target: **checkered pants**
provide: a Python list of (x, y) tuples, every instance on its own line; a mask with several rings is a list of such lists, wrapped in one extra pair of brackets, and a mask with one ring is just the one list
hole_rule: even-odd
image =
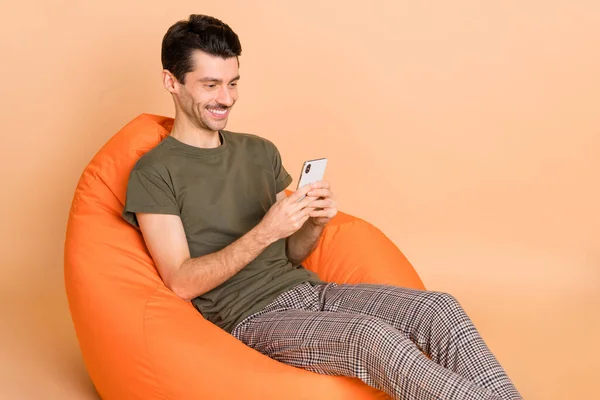
[(367, 384), (388, 393), (393, 399), (521, 399), (520, 395), (459, 304), (452, 296), (444, 293), (370, 284), (348, 285), (331, 284), (314, 286), (306, 282), (282, 294), (264, 309), (248, 317), (235, 327), (231, 334), (250, 347), (278, 361), (322, 374), (357, 377)]

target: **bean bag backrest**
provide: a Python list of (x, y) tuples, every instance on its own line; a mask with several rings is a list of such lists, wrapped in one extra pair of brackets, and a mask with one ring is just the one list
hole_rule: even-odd
[[(172, 118), (143, 114), (133, 120), (109, 140), (95, 156), (83, 172), (75, 192), (69, 217), (65, 245), (65, 282), (70, 310), (85, 364), (100, 395), (104, 400), (165, 399), (173, 400), (202, 399), (307, 399), (311, 398), (344, 399), (374, 399), (388, 397), (355, 379), (319, 375), (279, 363), (247, 347), (227, 333), (206, 321), (189, 303), (180, 299), (164, 286), (146, 248), (141, 233), (121, 218), (129, 174), (138, 159), (168, 135), (173, 125)], [(306, 267), (316, 271), (323, 279), (339, 282), (376, 282), (423, 288), (422, 282), (410, 264), (394, 244), (377, 229), (365, 221), (340, 212), (327, 227), (317, 248), (305, 263)]]

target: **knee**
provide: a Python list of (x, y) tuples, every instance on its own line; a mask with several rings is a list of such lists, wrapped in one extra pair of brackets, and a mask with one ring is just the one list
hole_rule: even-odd
[(383, 321), (377, 318), (368, 316), (361, 316), (356, 322), (357, 336), (363, 338), (363, 339), (368, 338), (379, 337), (385, 335), (385, 331), (387, 330), (387, 324)]
[(356, 334), (354, 344), (356, 349), (363, 355), (376, 355), (389, 339), (391, 335), (390, 330), (394, 328), (390, 326), (385, 322), (377, 318), (371, 317), (362, 317), (356, 321), (355, 332)]
[(431, 292), (428, 299), (431, 308), (439, 315), (454, 314), (459, 313), (463, 313), (463, 309), (458, 300), (452, 295), (448, 293), (442, 292)]
[(360, 377), (360, 371), (370, 371), (374, 374), (385, 375), (393, 374), (398, 364), (399, 360), (413, 360), (417, 357), (423, 355), (406, 335), (384, 321), (376, 318), (363, 318), (357, 327), (355, 339), (352, 346), (352, 357), (350, 359), (356, 374)]

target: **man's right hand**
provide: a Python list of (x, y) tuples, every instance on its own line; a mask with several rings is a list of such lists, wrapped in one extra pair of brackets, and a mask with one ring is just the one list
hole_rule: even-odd
[(263, 233), (264, 233), (270, 242), (275, 242), (280, 239), (287, 238), (300, 229), (307, 220), (312, 209), (306, 207), (318, 198), (307, 196), (303, 199), (298, 201), (312, 189), (312, 185), (305, 185), (289, 196), (278, 201), (272, 206), (259, 224)]

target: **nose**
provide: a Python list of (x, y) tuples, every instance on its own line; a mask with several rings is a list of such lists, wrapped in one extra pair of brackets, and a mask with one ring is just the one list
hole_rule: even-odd
[(235, 101), (234, 97), (230, 91), (229, 87), (225, 86), (220, 89), (219, 92), (217, 99), (216, 99), (218, 103), (222, 105), (227, 107), (231, 107)]

